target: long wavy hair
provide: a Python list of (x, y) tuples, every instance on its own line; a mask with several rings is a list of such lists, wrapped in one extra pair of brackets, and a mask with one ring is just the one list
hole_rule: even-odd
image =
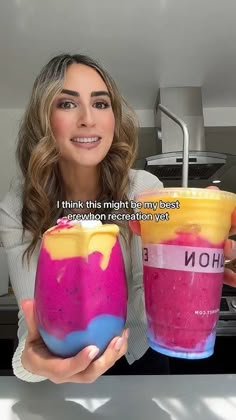
[[(63, 183), (58, 164), (60, 158), (58, 148), (50, 124), (51, 107), (55, 97), (62, 91), (65, 74), (68, 67), (74, 63), (87, 65), (97, 71), (105, 83), (109, 92), (115, 119), (115, 126), (113, 142), (107, 154), (100, 164), (100, 195), (97, 199), (101, 201), (126, 201), (129, 188), (129, 170), (132, 166), (137, 152), (137, 132), (138, 124), (135, 114), (119, 92), (113, 79), (99, 64), (88, 56), (76, 54), (77, 55), (62, 54), (51, 59), (42, 69), (34, 83), (30, 99), (21, 123), (18, 136), (16, 155), (24, 179), (22, 195), (23, 202), (21, 215), (23, 228), (23, 235), (28, 230), (32, 235), (32, 241), (25, 251), (23, 257), (27, 256), (28, 265), (39, 240), (47, 229), (55, 224), (57, 218), (63, 216), (63, 210), (56, 207), (57, 200), (65, 200)], [(126, 223), (116, 223), (125, 228), (123, 232), (128, 231)]]

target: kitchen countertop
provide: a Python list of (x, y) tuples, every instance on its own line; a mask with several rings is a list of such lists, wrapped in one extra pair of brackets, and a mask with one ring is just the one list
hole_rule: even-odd
[(104, 376), (92, 384), (66, 384), (56, 385), (48, 381), (37, 383), (26, 383), (14, 377), (0, 377), (0, 407), (1, 419), (6, 420), (96, 420), (106, 419), (121, 420), (193, 420), (197, 419), (208, 420), (236, 420), (236, 375), (225, 375), (147, 376)]

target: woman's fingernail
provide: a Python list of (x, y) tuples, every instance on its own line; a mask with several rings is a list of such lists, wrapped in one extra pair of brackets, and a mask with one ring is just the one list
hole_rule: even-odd
[(129, 329), (127, 328), (125, 332), (125, 336), (127, 340), (129, 337)]
[(92, 360), (96, 357), (99, 352), (99, 349), (96, 347), (95, 347), (88, 353), (88, 357), (91, 361)]
[(115, 346), (115, 350), (119, 351), (123, 345), (124, 343), (124, 339), (125, 338), (121, 337), (116, 341)]

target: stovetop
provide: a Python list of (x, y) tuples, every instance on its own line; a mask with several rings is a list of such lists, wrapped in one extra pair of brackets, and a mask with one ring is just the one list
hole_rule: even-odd
[(236, 288), (230, 286), (224, 285), (223, 287), (220, 308), (220, 319), (235, 319), (236, 321)]
[(236, 336), (236, 288), (226, 285), (223, 286), (220, 308), (219, 320), (217, 324), (217, 335), (222, 336)]

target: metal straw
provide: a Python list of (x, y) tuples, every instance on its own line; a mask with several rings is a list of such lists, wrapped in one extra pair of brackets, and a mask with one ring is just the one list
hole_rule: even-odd
[(158, 108), (171, 119), (177, 123), (181, 128), (183, 133), (183, 156), (182, 177), (182, 187), (188, 188), (188, 182), (189, 152), (189, 134), (188, 129), (186, 123), (179, 118), (165, 107), (161, 104), (160, 105), (159, 103)]

